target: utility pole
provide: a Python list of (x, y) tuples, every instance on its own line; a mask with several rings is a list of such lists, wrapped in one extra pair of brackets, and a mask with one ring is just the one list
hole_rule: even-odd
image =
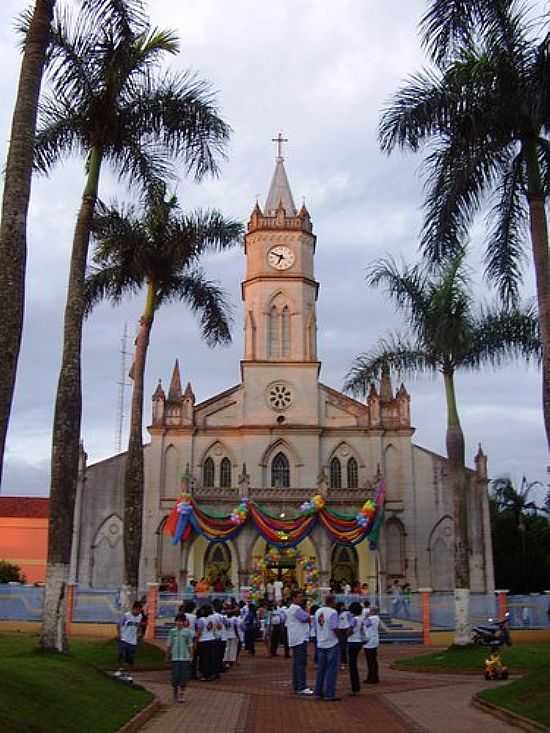
[(117, 409), (116, 418), (115, 445), (116, 452), (119, 453), (122, 451), (122, 436), (124, 427), (125, 413), (125, 388), (130, 386), (127, 381), (127, 358), (130, 354), (127, 350), (127, 323), (125, 323), (122, 336), (120, 340), (120, 366), (119, 379), (117, 383), (118, 387)]

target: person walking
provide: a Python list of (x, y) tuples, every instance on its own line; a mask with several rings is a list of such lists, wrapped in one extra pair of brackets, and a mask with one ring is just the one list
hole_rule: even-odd
[(217, 619), (214, 615), (212, 607), (206, 603), (199, 610), (196, 626), (197, 641), (198, 651), (199, 669), (202, 681), (210, 681), (216, 679), (216, 644), (215, 627)]
[(314, 666), (317, 667), (318, 661), (318, 654), (316, 634), (315, 614), (319, 607), (320, 606), (313, 604), (310, 609), (311, 622), (310, 627), (310, 641), (313, 647), (314, 653)]
[(367, 678), (363, 681), (368, 684), (376, 684), (380, 682), (379, 674), (377, 654), (380, 641), (379, 638), (379, 629), (380, 619), (378, 613), (378, 607), (372, 606), (364, 623), (365, 629), (366, 641), (364, 645), (365, 654), (367, 666)]
[(292, 683), (294, 692), (298, 695), (307, 696), (313, 696), (313, 690), (307, 686), (307, 649), (309, 638), (310, 615), (303, 608), (305, 599), (302, 591), (293, 591), (291, 597), (291, 603), (286, 613), (286, 624), (289, 646), (292, 651)]
[[(196, 622), (197, 618), (196, 611), (196, 603), (192, 600), (186, 600), (179, 609), (178, 614), (184, 614), (194, 637), (196, 636)], [(198, 665), (198, 659), (197, 644), (194, 644), (194, 648), (191, 669), (191, 679), (196, 680), (198, 677), (197, 671)]]
[(278, 655), (278, 649), (279, 645), (283, 640), (283, 633), (285, 617), (280, 606), (277, 605), (272, 611), (270, 617), (270, 656), (273, 657)]
[(349, 625), (346, 630), (347, 634), (348, 662), (352, 695), (358, 695), (360, 691), (360, 684), (358, 668), (358, 657), (365, 640), (363, 609), (360, 603), (356, 601), (350, 604), (348, 615), (348, 621)]
[(338, 625), (337, 634), (340, 646), (340, 653), (341, 669), (345, 669), (347, 664), (347, 630), (349, 626), (348, 617), (348, 612), (343, 602), (338, 602), (336, 606), (336, 610), (338, 614)]
[(238, 614), (229, 604), (225, 604), (224, 609), (224, 623), (226, 631), (226, 644), (223, 661), (225, 667), (231, 667), (237, 661), (238, 639), (236, 626), (239, 621)]
[(138, 640), (138, 635), (142, 620), (142, 608), (140, 602), (136, 601), (132, 606), (132, 610), (125, 613), (120, 620), (118, 626), (118, 651), (119, 667), (125, 665), (129, 668), (133, 667), (134, 663)]
[(190, 677), (193, 653), (195, 635), (185, 614), (177, 614), (175, 621), (176, 626), (169, 631), (167, 644), (166, 657), (171, 663), (171, 679), (173, 690), (173, 695), (174, 703), (184, 703), (183, 692)]
[(339, 643), (337, 634), (338, 624), (338, 614), (335, 608), (336, 602), (334, 594), (327, 594), (324, 605), (316, 611), (315, 617), (316, 633), (318, 652), (318, 663), (315, 690), (315, 697), (330, 702), (341, 700), (336, 695), (336, 685), (339, 660)]
[(248, 603), (248, 610), (242, 624), (244, 632), (244, 645), (246, 650), (253, 656), (255, 655), (255, 642), (257, 622), (257, 615), (255, 603)]

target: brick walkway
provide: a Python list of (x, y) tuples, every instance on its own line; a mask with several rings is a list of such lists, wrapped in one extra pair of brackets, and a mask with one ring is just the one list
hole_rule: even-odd
[[(302, 733), (363, 733), (367, 728), (385, 733), (460, 733), (472, 730), (481, 730), (485, 733), (506, 733), (517, 729), (470, 706), (469, 702), (473, 694), (488, 685), (479, 677), (407, 673), (389, 669), (389, 664), (399, 656), (419, 654), (419, 647), (382, 646), (380, 655), (382, 683), (377, 686), (363, 686), (360, 696), (350, 697), (349, 678), (347, 671), (339, 673), (338, 692), (343, 698), (341, 702), (328, 704), (310, 698), (302, 699), (292, 695), (290, 685), (290, 661), (281, 657), (273, 659), (266, 657), (262, 646), (258, 644), (257, 655), (254, 659), (243, 653), (240, 666), (229, 671), (215, 683), (192, 682), (186, 691), (186, 702), (178, 706), (171, 703), (172, 693), (168, 679), (168, 672), (152, 672), (135, 674), (136, 680), (154, 692), (162, 701), (161, 711), (142, 729), (143, 733), (179, 733), (185, 729), (198, 733), (286, 733), (290, 730)], [(309, 676), (310, 685), (314, 683), (314, 669), (310, 663)]]

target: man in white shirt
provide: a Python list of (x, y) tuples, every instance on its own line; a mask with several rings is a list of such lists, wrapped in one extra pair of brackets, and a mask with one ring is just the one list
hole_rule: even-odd
[(307, 687), (306, 673), (307, 665), (307, 648), (309, 636), (310, 615), (303, 609), (304, 599), (303, 593), (299, 591), (294, 591), (291, 596), (291, 604), (286, 612), (286, 625), (288, 636), (288, 643), (292, 651), (293, 662), (292, 667), (292, 681), (294, 692), (299, 695), (312, 696), (314, 691)]
[(339, 620), (335, 606), (337, 601), (332, 593), (326, 596), (324, 605), (316, 611), (315, 620), (318, 655), (318, 662), (315, 694), (316, 698), (331, 702), (339, 700), (336, 696), (336, 682), (340, 656), (337, 632)]
[(275, 603), (278, 604), (282, 602), (283, 596), (283, 583), (279, 578), (273, 582), (273, 590)]
[(367, 677), (364, 682), (370, 684), (375, 684), (379, 683), (379, 676), (377, 654), (379, 643), (379, 628), (380, 620), (377, 607), (374, 606), (370, 608), (369, 614), (364, 623), (366, 637), (366, 641), (364, 645), (365, 654), (368, 672)]

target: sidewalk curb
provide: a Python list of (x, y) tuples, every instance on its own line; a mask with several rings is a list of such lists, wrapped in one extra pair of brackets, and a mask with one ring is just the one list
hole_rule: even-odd
[(532, 733), (537, 732), (550, 732), (550, 728), (522, 716), (518, 714), (502, 708), (480, 698), (479, 694), (475, 694), (472, 698), (471, 702), (472, 706), (501, 719), (510, 724)]
[(118, 729), (117, 733), (136, 733), (161, 709), (161, 703), (158, 697), (155, 696), (152, 701), (119, 729)]

